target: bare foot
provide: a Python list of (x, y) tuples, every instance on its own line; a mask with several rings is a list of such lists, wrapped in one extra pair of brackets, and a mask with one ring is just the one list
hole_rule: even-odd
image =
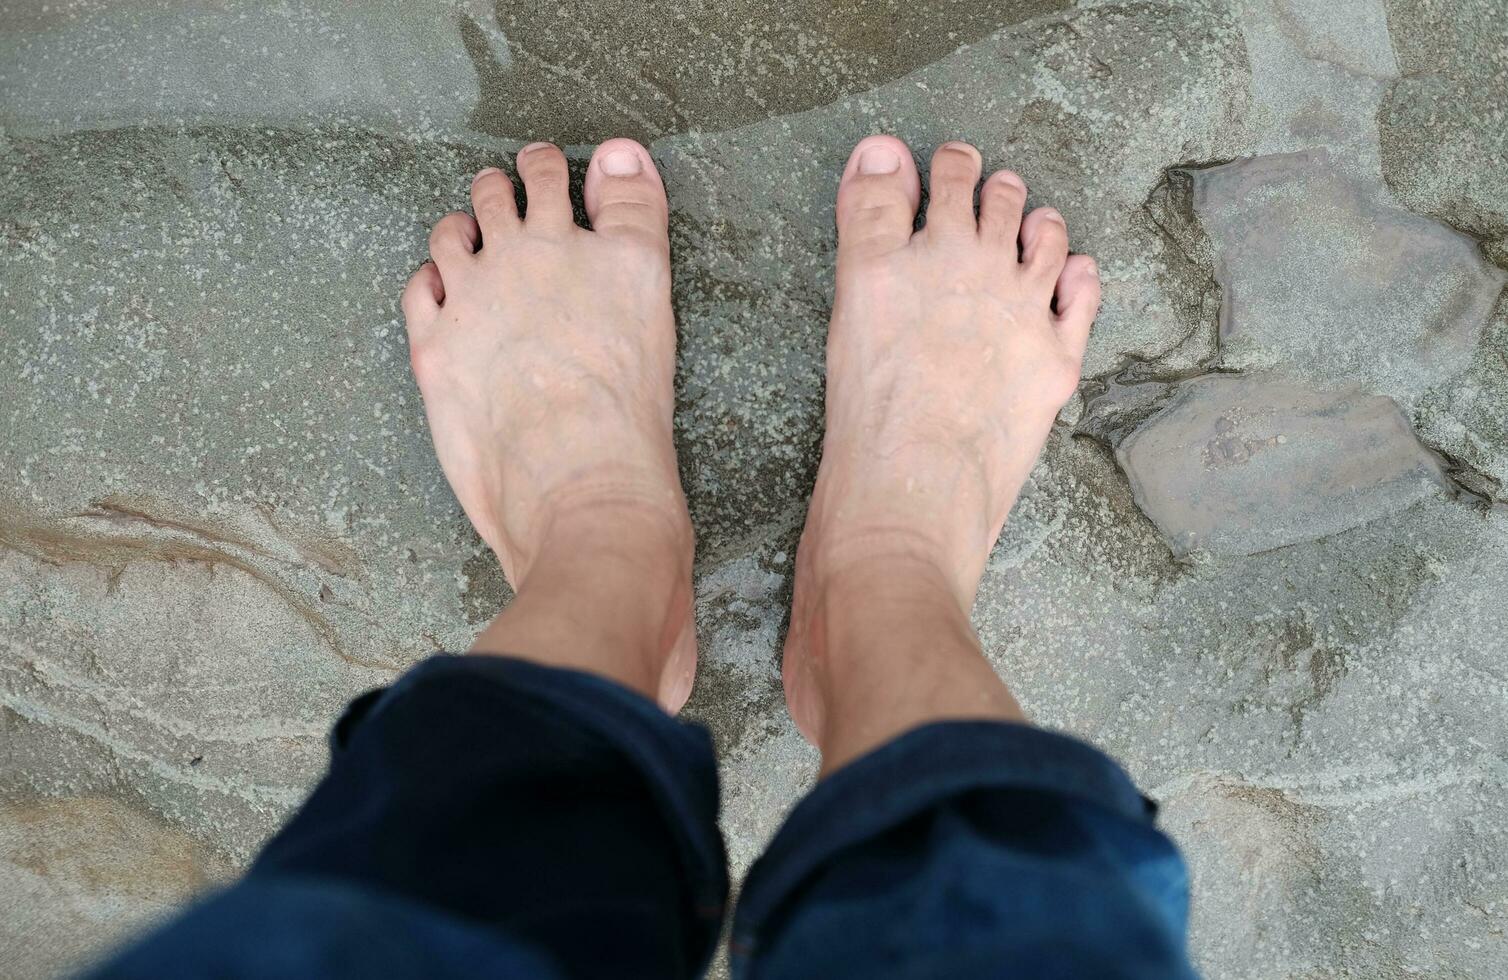
[[(671, 305), (667, 205), (662, 182), (646, 149), (630, 140), (616, 139), (599, 146), (586, 173), (584, 195), (592, 231), (573, 223), (566, 157), (550, 144), (534, 144), (520, 151), (516, 164), (527, 198), (526, 218), (520, 218), (510, 178), (493, 168), (476, 175), (472, 190), (475, 217), (458, 211), (438, 221), (429, 240), (433, 261), (419, 268), (402, 295), (414, 367), (441, 466), (469, 519), (496, 555), (523, 605), (538, 566), (590, 568), (591, 587), (612, 594), (626, 576), (655, 621), (630, 637), (630, 625), (602, 623), (581, 637), (611, 634), (626, 645), (628, 681), (649, 688), (669, 710), (677, 710), (689, 694), (695, 657), (690, 578), (693, 536), (678, 476), (671, 431), (675, 334)], [(561, 637), (562, 654), (548, 653), (555, 639), (548, 632), (529, 649), (501, 651), (574, 666), (570, 637)], [(609, 601), (582, 590), (566, 620), (607, 614)], [(570, 574), (551, 572), (551, 587), (573, 588)]]
[[(784, 656), (784, 681), (790, 710), (803, 735), (823, 746), (835, 685), (853, 683), (833, 663), (835, 603), (845, 610), (860, 601), (903, 602), (923, 579), (965, 614), (948, 616), (978, 649), (966, 620), (988, 555), (1062, 405), (1078, 385), (1082, 354), (1101, 295), (1097, 269), (1090, 257), (1069, 255), (1067, 228), (1058, 212), (1042, 207), (1023, 217), (1026, 185), (1011, 171), (995, 172), (981, 185), (977, 218), (973, 199), (981, 173), (981, 155), (967, 143), (945, 143), (932, 158), (930, 203), (924, 229), (912, 234), (921, 189), (910, 149), (894, 137), (876, 136), (861, 141), (848, 161), (837, 195), (839, 242), (836, 294), (827, 350), (827, 425), (821, 465), (798, 555), (793, 613)], [(980, 715), (1019, 712), (1002, 684), (978, 708)], [(922, 674), (905, 681), (922, 687), (934, 682)], [(974, 710), (961, 701), (954, 714)]]

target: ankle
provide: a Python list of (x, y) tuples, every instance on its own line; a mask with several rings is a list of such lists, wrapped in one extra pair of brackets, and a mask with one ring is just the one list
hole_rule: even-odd
[(873, 523), (851, 525), (840, 530), (809, 529), (797, 559), (803, 575), (814, 586), (814, 593), (838, 608), (867, 606), (873, 600), (888, 597), (906, 602), (923, 593), (931, 600), (946, 602), (966, 618), (974, 598), (974, 589), (958, 573), (958, 562), (946, 544), (921, 523)]
[(637, 500), (620, 501), (594, 500), (587, 507), (579, 497), (553, 510), (539, 541), (519, 575), (514, 599), (473, 644), (473, 651), (509, 654), (552, 665), (601, 674), (652, 698), (659, 698), (669, 656), (692, 617), (691, 571), (693, 543), (688, 516)]
[[(864, 558), (852, 551), (842, 561), (829, 557), (825, 568), (813, 568), (812, 639), (823, 655), (818, 659), (824, 673), (849, 670), (857, 662), (872, 663), (870, 652), (878, 647), (905, 645), (926, 646), (944, 638), (954, 646), (967, 646), (978, 651), (977, 640), (969, 620), (969, 600), (960, 593), (951, 573), (937, 560), (900, 548), (884, 552), (866, 551)], [(843, 679), (832, 677), (834, 687)]]
[(520, 577), (517, 595), (560, 594), (574, 607), (590, 603), (604, 612), (614, 610), (613, 622), (621, 627), (637, 626), (653, 656), (666, 652), (689, 615), (694, 539), (689, 517), (683, 503), (666, 504), (638, 497), (578, 497), (562, 499), (552, 513), (530, 567)]
[(689, 578), (694, 549), (694, 536), (686, 506), (677, 485), (671, 493), (657, 487), (646, 489), (631, 481), (600, 481), (557, 491), (539, 508), (529, 546), (517, 555), (515, 590), (522, 595), (535, 569), (543, 564), (579, 563), (639, 576), (643, 588), (665, 582)]
[(969, 619), (967, 603), (951, 574), (935, 560), (921, 558), (907, 549), (898, 549), (887, 560), (853, 561), (830, 569), (815, 588), (808, 627), (810, 676), (818, 699), (816, 743), (822, 753), (824, 775), (909, 730), (935, 721), (971, 719), (1023, 720), (1021, 709), (984, 655)]

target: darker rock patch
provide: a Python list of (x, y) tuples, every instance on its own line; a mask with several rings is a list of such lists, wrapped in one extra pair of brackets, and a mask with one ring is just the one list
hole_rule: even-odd
[(513, 592), (506, 581), (500, 566), (490, 550), (485, 549), (475, 554), (463, 564), (462, 573), (466, 579), (466, 584), (460, 595), (460, 605), (467, 622), (473, 625), (483, 624), (491, 620), (513, 598)]
[(520, 134), (567, 143), (593, 142), (613, 133), (648, 140), (673, 132), (726, 129), (756, 120), (813, 108), (900, 77), (1000, 28), (1070, 6), (1065, 0), (1012, 0), (988, 4), (962, 4), (945, 0), (842, 0), (836, 3), (802, 0), (784, 5), (750, 0), (689, 4), (672, 0), (571, 0), (553, 4), (497, 4), (495, 24), (507, 41), (511, 64), (500, 64), (484, 27), (463, 14), (461, 34), (481, 81), (481, 98), (472, 122), (477, 129), (500, 137)]

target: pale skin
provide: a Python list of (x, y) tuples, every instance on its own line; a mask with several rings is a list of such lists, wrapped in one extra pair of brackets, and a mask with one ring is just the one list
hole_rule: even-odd
[[(821, 463), (796, 561), (795, 593), (783, 669), (787, 701), (796, 726), (820, 749), (826, 774), (912, 728), (943, 719), (1025, 720), (1018, 703), (984, 656), (968, 617), (987, 557), (1063, 403), (1073, 394), (1101, 289), (1094, 260), (1069, 253), (1066, 225), (1051, 207), (1023, 214), (1026, 184), (1009, 170), (982, 177), (979, 152), (962, 142), (945, 143), (932, 157), (925, 227), (912, 233), (922, 186), (910, 150), (894, 137), (874, 136), (857, 145), (839, 181), (837, 283), (828, 340), (826, 432)], [(576, 226), (571, 213), (565, 156), (548, 143), (527, 146), (516, 159), (528, 211), (521, 220), (513, 183), (499, 170), (482, 171), (472, 184), (473, 211), (447, 215), (432, 230), (431, 255), (402, 294), (412, 356), (440, 462), (467, 515), (500, 562), (517, 596), (477, 638), (473, 653), (505, 654), (609, 677), (677, 712), (690, 695), (696, 660), (691, 577), (694, 536), (678, 477), (671, 428), (675, 340), (665, 190), (646, 149), (617, 138), (596, 149), (583, 190), (591, 230)]]

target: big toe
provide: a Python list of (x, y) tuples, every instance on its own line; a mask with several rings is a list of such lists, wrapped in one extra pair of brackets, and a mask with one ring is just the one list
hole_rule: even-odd
[(904, 142), (892, 136), (876, 135), (861, 140), (850, 155), (838, 190), (837, 211), (840, 256), (884, 253), (900, 247), (910, 240), (920, 199), (920, 181), (911, 151)]
[(615, 138), (602, 143), (593, 155), (586, 174), (583, 191), (586, 210), (594, 230), (602, 234), (638, 238), (668, 247), (667, 231), (668, 205), (662, 180), (648, 151), (638, 143), (628, 138)]

